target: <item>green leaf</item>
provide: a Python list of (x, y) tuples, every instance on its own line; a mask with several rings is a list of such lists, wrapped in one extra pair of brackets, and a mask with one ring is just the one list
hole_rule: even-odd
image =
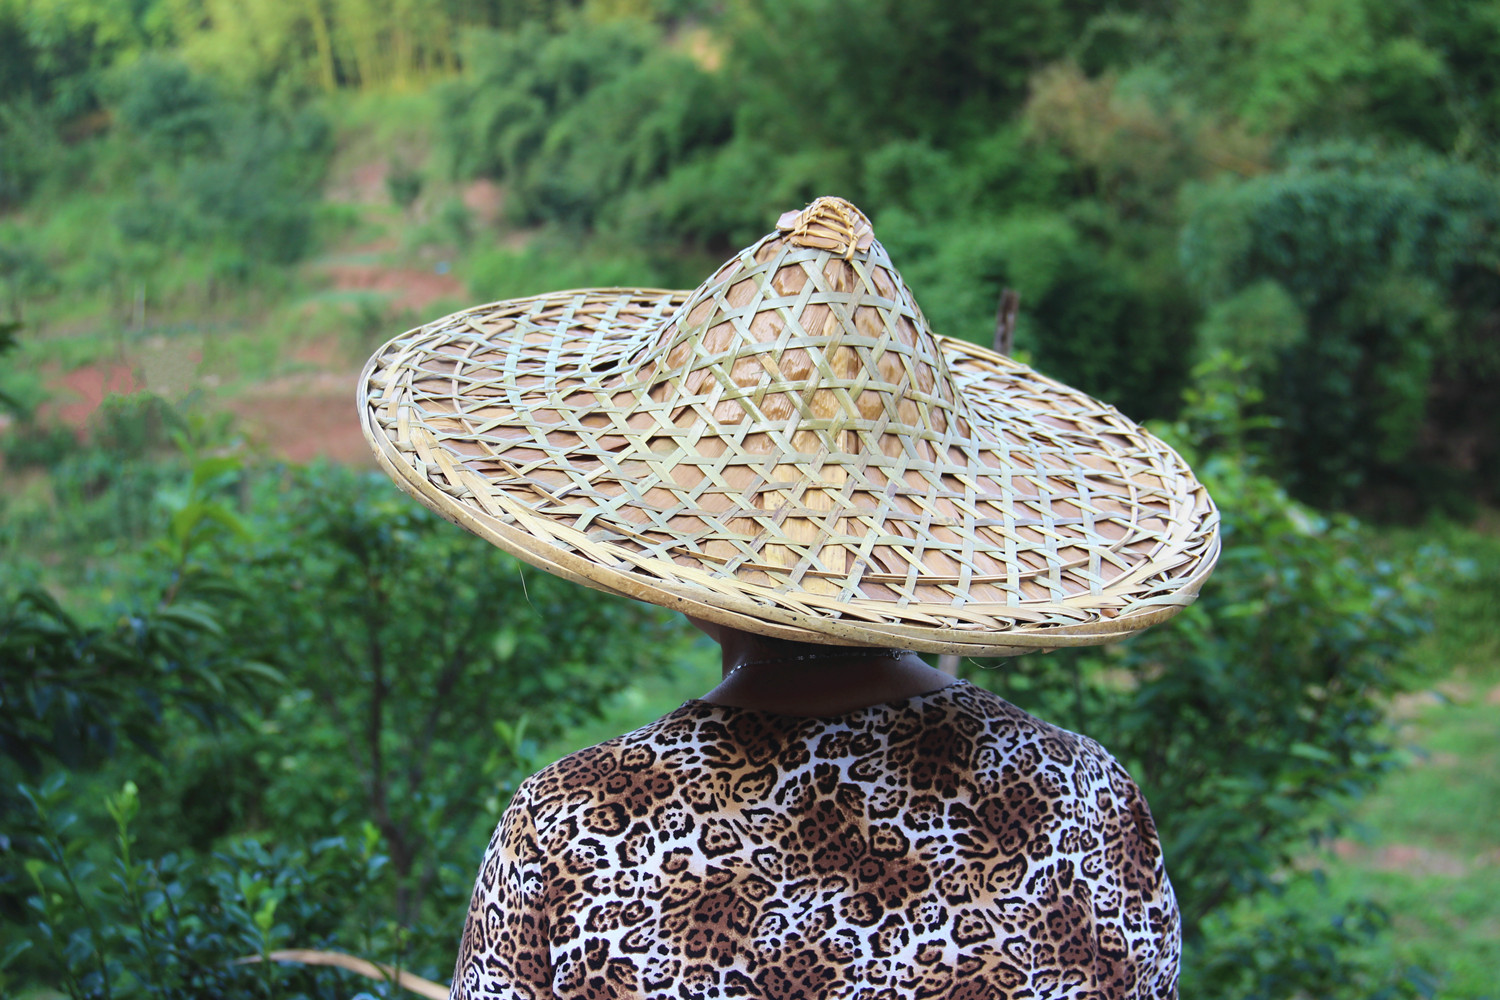
[(260, 678), (273, 684), (282, 685), (287, 684), (287, 678), (281, 671), (270, 665), (259, 661), (243, 660), (235, 663), (233, 672)]
[(244, 465), (236, 456), (215, 456), (198, 459), (193, 466), (191, 480), (191, 484), (195, 492), (200, 490), (214, 480), (230, 472), (239, 471)]
[(213, 608), (193, 602), (181, 602), (161, 608), (154, 615), (160, 621), (182, 626), (193, 632), (199, 632), (218, 637), (224, 637), (225, 631), (214, 615)]
[(0, 970), (4, 970), (32, 946), (32, 942), (27, 939), (21, 939), (12, 942), (0, 955)]

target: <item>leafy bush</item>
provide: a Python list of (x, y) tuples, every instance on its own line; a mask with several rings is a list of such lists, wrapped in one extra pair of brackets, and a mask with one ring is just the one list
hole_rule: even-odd
[(1328, 920), (1296, 911), (1282, 911), (1243, 926), (1217, 925), (1184, 974), (1182, 984), (1184, 995), (1203, 994), (1206, 983), (1214, 996), (1251, 1000), (1280, 1000), (1294, 996), (1329, 998), (1347, 997), (1353, 1000), (1429, 1000), (1437, 994), (1437, 983), (1427, 971), (1410, 967), (1382, 973), (1371, 960), (1371, 951), (1390, 930), (1391, 916), (1370, 902), (1356, 902)]
[(0, 283), (3, 287), (7, 320), (19, 324), (24, 318), (24, 303), (39, 292), (47, 290), (55, 284), (55, 277), (41, 249), (22, 227), (6, 225), (0, 227)]
[(409, 210), (421, 193), (424, 181), (422, 172), (405, 161), (398, 160), (391, 163), (388, 168), (385, 181), (387, 191), (393, 203), (404, 211)]
[(1003, 287), (1015, 288), (1022, 298), (1015, 348), (1044, 373), (1103, 398), (1138, 419), (1173, 415), (1186, 378), (1192, 329), (1179, 299), (1166, 292), (1154, 294), (1128, 267), (1104, 256), (1066, 213), (1032, 211), (963, 221), (949, 217), (929, 226), (900, 211), (880, 216), (878, 231), (898, 262), (920, 305), (938, 332), (964, 337), (988, 346), (992, 342), (996, 309)]
[(568, 288), (619, 286), (681, 288), (696, 286), (719, 261), (705, 256), (685, 253), (657, 255), (624, 248), (612, 251), (607, 241), (597, 240), (585, 242), (566, 232), (544, 232), (520, 250), (498, 249), (476, 253), (469, 267), (468, 286), (474, 298), (484, 301), (546, 293)]
[(606, 599), (529, 568), (427, 512), (380, 477), (320, 466), (255, 481), (248, 542), (226, 546), (222, 568), (257, 598), (234, 606), (231, 633), (245, 653), (280, 666), (292, 690), (263, 716), (282, 739), (255, 810), (282, 830), (306, 830), (309, 838), (328, 821), (372, 821), (387, 846), (398, 889), (392, 916), (413, 922), (442, 874), (441, 859), (478, 849), (492, 819), (481, 804), (506, 792), (531, 763), (526, 749), (597, 713), (604, 700), (642, 670), (663, 669), (663, 613), (632, 602)]
[[(69, 173), (70, 157), (55, 124), (45, 110), (33, 100), (24, 99), (0, 100), (0, 210), (18, 207), (49, 179), (56, 179)], [(0, 50), (11, 52), (0, 36)]]
[(228, 641), (218, 606), (228, 598), (243, 597), (229, 580), (206, 572), (194, 562), (194, 551), (225, 534), (243, 530), (232, 513), (211, 496), (217, 480), (237, 467), (233, 458), (206, 458), (195, 464), (190, 482), (172, 501), (164, 535), (153, 548), (159, 567), (111, 621), (90, 624), (71, 613), (44, 590), (33, 587), (14, 588), (7, 580), (0, 596), (0, 700), (7, 708), (0, 720), (0, 775), (9, 765), (34, 778), (53, 762), (71, 769), (91, 768), (114, 753), (122, 738), (148, 754), (157, 753), (164, 710), (171, 707), (211, 728), (238, 710), (232, 693), (280, 677)]
[(184, 64), (164, 56), (150, 56), (118, 71), (118, 96), (115, 102), (115, 118), (118, 125), (157, 155), (174, 158), (209, 152), (217, 145), (221, 117), (230, 110), (209, 78), (194, 73)]
[[(1465, 441), (1465, 455), (1440, 456), (1470, 471), (1471, 487), (1500, 488), (1500, 427), (1492, 413), (1443, 406), (1452, 396), (1434, 391), (1446, 381), (1464, 383), (1463, 395), (1500, 392), (1500, 350), (1485, 318), (1500, 302), (1500, 257), (1495, 249), (1500, 227), (1500, 182), (1476, 167), (1423, 153), (1390, 154), (1369, 146), (1338, 144), (1302, 149), (1279, 173), (1203, 192), (1181, 237), (1184, 268), (1216, 320), (1214, 337), (1238, 329), (1225, 346), (1255, 358), (1266, 411), (1280, 421), (1273, 452), (1295, 495), (1318, 504), (1349, 504), (1365, 498), (1372, 484), (1397, 483), (1423, 494), (1432, 442)], [(1287, 328), (1274, 348), (1242, 338), (1258, 324), (1229, 319), (1235, 313), (1269, 301), (1275, 297)]]
[(198, 857), (175, 853), (145, 858), (135, 851), (140, 794), (132, 781), (103, 801), (112, 826), (106, 851), (83, 825), (73, 803), (77, 791), (59, 776), (36, 787), (22, 787), (30, 808), (19, 820), (12, 849), (23, 857), (28, 892), (26, 929), (12, 928), (9, 974), (0, 966), (0, 990), (21, 979), (16, 973), (47, 976), (73, 1000), (146, 996), (192, 1000), (204, 997), (347, 997), (348, 984), (337, 973), (268, 960), (270, 953), (285, 948), (327, 947), (337, 936), (369, 953), (401, 959), (408, 939), (373, 910), (385, 896), (385, 859), (373, 834), (325, 838), (310, 847), (266, 846), (254, 839), (239, 839), (215, 855)]
[(70, 458), (81, 449), (76, 432), (63, 424), (47, 421), (38, 421), (23, 419), (6, 428), (0, 436), (0, 458), (5, 468), (13, 470), (49, 468)]
[[(33, 408), (13, 390), (0, 385), (0, 413), (17, 418), (25, 418), (29, 416)], [(0, 359), (19, 347), (18, 335), (23, 326), (17, 320), (0, 321)]]
[(112, 64), (129, 62), (154, 42), (163, 41), (170, 21), (160, 6), (150, 3), (55, 4), (42, 2), (11, 2), (0, 6), (0, 48), (7, 56), (0, 68), (0, 105), (24, 100), (43, 110), (56, 122), (75, 120), (97, 109), (102, 83)]
[(61, 425), (23, 420), (0, 438), (0, 452), (10, 468), (38, 467), (47, 470), (45, 503), (18, 502), (10, 517), (22, 531), (19, 540), (26, 550), (39, 555), (100, 545), (141, 542), (165, 527), (169, 514), (159, 502), (159, 492), (182, 480), (185, 473), (177, 442), (189, 440), (203, 427), (152, 393), (107, 396), (91, 417), (81, 436)]
[(728, 136), (729, 112), (713, 78), (697, 68), (690, 60), (661, 46), (659, 34), (639, 23), (615, 21), (594, 25), (582, 24), (555, 36), (534, 22), (517, 33), (477, 33), (469, 40), (465, 79), (446, 88), (442, 130), (456, 173), (487, 174), (508, 182), (508, 210), (517, 222), (551, 221), (589, 227), (628, 191), (651, 184), (698, 148), (720, 142)]
[(919, 137), (945, 143), (981, 135), (1022, 103), (1032, 71), (1063, 54), (1084, 19), (1073, 9), (1044, 0), (951, 4), (936, 0), (748, 0), (736, 9), (740, 19), (730, 22), (734, 42), (725, 69), (736, 77), (742, 129), (754, 131), (782, 154), (811, 149), (864, 150), (893, 139)]
[[(140, 542), (162, 527), (165, 520), (155, 502), (158, 490), (176, 480), (181, 470), (172, 464), (149, 460), (118, 460), (101, 450), (77, 446), (59, 451), (60, 458), (49, 459), (46, 506), (17, 510), (15, 516), (33, 530), (24, 541), (29, 550), (40, 553), (51, 547), (76, 550), (101, 545)], [(56, 515), (59, 510), (67, 512), (65, 517)]]
[[(316, 947), (336, 938), (345, 950), (417, 964), (426, 977), (445, 974), (476, 861), (496, 817), (521, 778), (537, 766), (536, 746), (597, 713), (606, 699), (644, 671), (670, 668), (674, 649), (663, 612), (624, 600), (590, 600), (574, 586), (529, 568), (428, 513), (380, 478), (327, 467), (243, 474), (233, 459), (188, 455), (190, 478), (158, 491), (155, 536), (138, 556), (119, 559), (107, 582), (132, 597), (105, 625), (85, 625), (41, 591), (26, 591), (0, 605), (0, 659), (7, 715), (0, 737), (10, 778), (95, 770), (145, 791), (133, 844), (150, 864), (98, 855), (98, 778), (40, 787), (35, 823), (19, 829), (0, 872), (0, 896), (35, 946), (14, 967), (82, 996), (129, 995), (138, 988), (331, 995), (281, 970), (224, 967), (226, 957), (276, 947)], [(270, 854), (257, 847), (256, 829), (274, 830), (279, 848)], [(46, 824), (64, 813), (77, 814), (64, 831)], [(365, 829), (336, 850), (330, 837)], [(30, 891), (31, 916), (14, 913)], [(170, 969), (151, 965), (174, 955)]]
[(0, 693), (7, 710), (0, 724), (0, 755), (29, 775), (39, 775), (49, 760), (74, 770), (91, 766), (114, 752), (121, 738), (150, 753), (158, 747), (164, 708), (169, 704), (211, 726), (233, 708), (226, 700), (230, 686), (275, 678), (263, 665), (243, 660), (224, 647), (222, 630), (208, 605), (185, 596), (104, 625), (83, 625), (41, 589), (4, 594), (0, 619)]
[[(155, 755), (169, 742), (167, 722), (180, 732), (195, 723), (209, 730), (238, 719), (246, 701), (260, 685), (281, 680), (273, 670), (246, 657), (226, 638), (219, 607), (235, 590), (231, 583), (203, 572), (192, 558), (194, 549), (234, 523), (231, 515), (206, 493), (229, 459), (208, 459), (196, 465), (193, 480), (173, 510), (168, 533), (154, 550), (164, 557), (118, 610), (97, 623), (78, 617), (24, 577), (0, 583), (0, 698), (7, 710), (0, 717), (0, 808), (10, 817), (21, 807), (12, 790), (19, 779), (33, 780), (61, 771), (90, 772), (129, 747), (138, 755)], [(0, 917), (14, 921), (28, 875), (20, 869), (25, 843), (18, 850), (0, 853)], [(7, 829), (15, 837), (26, 831)]]
[(128, 394), (110, 394), (103, 399), (99, 407), (89, 419), (88, 436), (93, 447), (124, 460), (168, 456), (177, 450), (173, 437), (187, 431), (185, 419), (165, 399), (153, 393), (137, 392)]
[[(1023, 658), (994, 673), (981, 672), (974, 678), (1052, 720), (1100, 738), (1137, 777), (1153, 807), (1193, 954), (1210, 954), (1219, 944), (1204, 939), (1206, 922), (1232, 904), (1271, 890), (1315, 839), (1334, 829), (1347, 806), (1397, 762), (1384, 723), (1383, 702), (1414, 677), (1402, 653), (1426, 623), (1413, 567), (1390, 565), (1372, 553), (1361, 528), (1344, 518), (1324, 518), (1291, 500), (1245, 452), (1246, 424), (1239, 407), (1255, 402), (1252, 394), (1237, 399), (1239, 366), (1222, 357), (1198, 374), (1208, 386), (1194, 393), (1184, 422), (1165, 429), (1207, 485), (1222, 511), (1223, 556), (1198, 601), (1166, 626), (1101, 651), (1074, 650)], [(1209, 962), (1195, 981), (1195, 992), (1215, 996), (1251, 996), (1233, 963)], [(1264, 967), (1286, 970), (1285, 956), (1265, 956)], [(1295, 940), (1272, 935), (1265, 946), (1293, 947)], [(1334, 963), (1345, 959), (1331, 950), (1308, 952)], [(1330, 992), (1319, 996), (1354, 998), (1353, 992)]]
[(310, 250), (314, 206), (331, 147), (327, 121), (308, 107), (290, 113), (250, 97), (225, 98), (212, 83), (176, 61), (153, 57), (119, 71), (115, 104), (124, 137), (134, 144), (133, 164), (139, 176), (134, 197), (115, 212), (115, 221), (126, 240), (150, 245), (158, 252), (221, 244), (232, 246), (251, 260), (283, 264), (298, 260)]

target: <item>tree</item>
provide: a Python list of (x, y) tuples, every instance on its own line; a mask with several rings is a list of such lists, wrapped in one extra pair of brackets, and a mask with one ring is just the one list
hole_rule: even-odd
[(313, 211), (332, 144), (327, 121), (313, 109), (286, 110), (256, 95), (229, 96), (217, 82), (174, 58), (150, 57), (117, 74), (112, 100), (128, 160), (134, 168), (135, 191), (116, 208), (113, 221), (126, 242), (160, 263), (189, 248), (200, 252), (211, 247), (245, 262), (286, 264), (298, 260), (311, 249)]
[(282, 667), (299, 696), (284, 701), (270, 717), (277, 731), (288, 734), (258, 810), (315, 834), (320, 823), (367, 819), (381, 835), (397, 881), (391, 914), (403, 924), (415, 922), (447, 859), (475, 848), (475, 833), (502, 803), (532, 762), (524, 746), (548, 740), (598, 711), (605, 699), (642, 671), (671, 667), (663, 613), (623, 599), (606, 599), (528, 567), (427, 512), (384, 480), (329, 467), (314, 467), (263, 483), (253, 524), (257, 541), (231, 557), (254, 601), (241, 607), (234, 633), (246, 648)]
[(566, 33), (551, 34), (538, 23), (514, 33), (475, 33), (466, 49), (466, 77), (445, 88), (442, 131), (455, 170), (461, 174), (485, 174), (507, 182), (512, 216), (522, 223), (550, 221), (580, 229), (617, 216), (619, 202), (633, 192), (646, 189), (699, 150), (714, 147), (728, 137), (730, 107), (716, 79), (682, 55), (664, 46), (658, 30), (633, 21), (613, 21), (595, 25), (581, 24)]
[(1393, 485), (1421, 491), (1455, 477), (1421, 454), (1424, 437), (1474, 440), (1467, 478), (1470, 486), (1495, 490), (1500, 428), (1489, 413), (1466, 425), (1447, 423), (1434, 387), (1460, 369), (1493, 390), (1500, 387), (1500, 347), (1488, 316), (1500, 303), (1500, 185), (1491, 174), (1462, 162), (1417, 151), (1388, 152), (1368, 144), (1338, 143), (1301, 148), (1274, 174), (1203, 190), (1183, 231), (1180, 258), (1193, 286), (1209, 310), (1219, 309), (1219, 329), (1249, 329), (1226, 312), (1250, 304), (1246, 291), (1274, 282), (1301, 314), (1275, 350), (1234, 342), (1219, 345), (1260, 359), (1256, 376), (1265, 392), (1265, 410), (1279, 421), (1274, 457), (1295, 495), (1318, 504), (1350, 504), (1376, 486)]
[(726, 67), (736, 78), (740, 101), (740, 124), (786, 155), (816, 149), (866, 150), (894, 139), (924, 138), (946, 145), (981, 135), (1022, 104), (1031, 72), (1064, 54), (1082, 19), (1067, 5), (1035, 0), (1008, 3), (860, 2), (853, 0), (740, 0), (731, 9), (729, 24), (734, 42)]

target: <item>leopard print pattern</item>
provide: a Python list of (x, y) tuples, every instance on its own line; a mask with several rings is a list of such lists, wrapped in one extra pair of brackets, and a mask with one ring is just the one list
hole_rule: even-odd
[(1176, 997), (1181, 923), (1148, 807), (1132, 779), (1098, 743), (1040, 721), (976, 686), (960, 681), (931, 694), (826, 719), (792, 717), (693, 701), (642, 729), (564, 758), (523, 783), (488, 847), (470, 907), (452, 989), (452, 998), (569, 998), (676, 1000), (709, 997), (845, 1000), (1055, 998), (1102, 1000)]

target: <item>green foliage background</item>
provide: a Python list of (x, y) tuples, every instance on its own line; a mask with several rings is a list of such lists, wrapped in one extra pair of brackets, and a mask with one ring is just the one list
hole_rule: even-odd
[[(1467, 564), (1414, 542), (1392, 551), (1371, 526), (1471, 518), (1500, 492), (1500, 4), (1492, 0), (1124, 0), (1120, 2), (853, 0), (0, 0), (0, 413), (0, 811), (0, 990), (51, 996), (347, 995), (338, 973), (230, 961), (287, 947), (337, 947), (444, 979), (473, 870), (491, 825), (518, 779), (572, 740), (699, 676), (706, 652), (654, 611), (586, 594), (468, 539), (367, 474), (265, 461), (195, 394), (111, 399), (83, 434), (49, 421), (43, 372), (179, 337), (251, 378), (322, 322), (362, 351), (406, 321), (367, 299), (304, 306), (308, 264), (367, 233), (371, 214), (330, 196), (334, 165), (383, 161), (390, 217), (411, 248), (440, 252), (478, 300), (588, 285), (689, 287), (786, 210), (832, 192), (864, 207), (937, 331), (989, 343), (1002, 289), (1020, 293), (1016, 353), (1043, 371), (1115, 403), (1187, 452), (1224, 510), (1225, 557), (1198, 606), (1124, 646), (1024, 658), (971, 676), (1033, 712), (1099, 737), (1139, 776), (1155, 809), (1189, 927), (1184, 996), (1481, 997), (1488, 988), (1432, 968), (1374, 959), (1390, 916), (1359, 894), (1327, 906), (1306, 859), (1401, 759), (1385, 711), (1396, 693), (1429, 679), (1415, 662), (1434, 586), (1451, 586)], [(459, 196), (474, 179), (496, 183), (504, 209), (487, 221)]]

